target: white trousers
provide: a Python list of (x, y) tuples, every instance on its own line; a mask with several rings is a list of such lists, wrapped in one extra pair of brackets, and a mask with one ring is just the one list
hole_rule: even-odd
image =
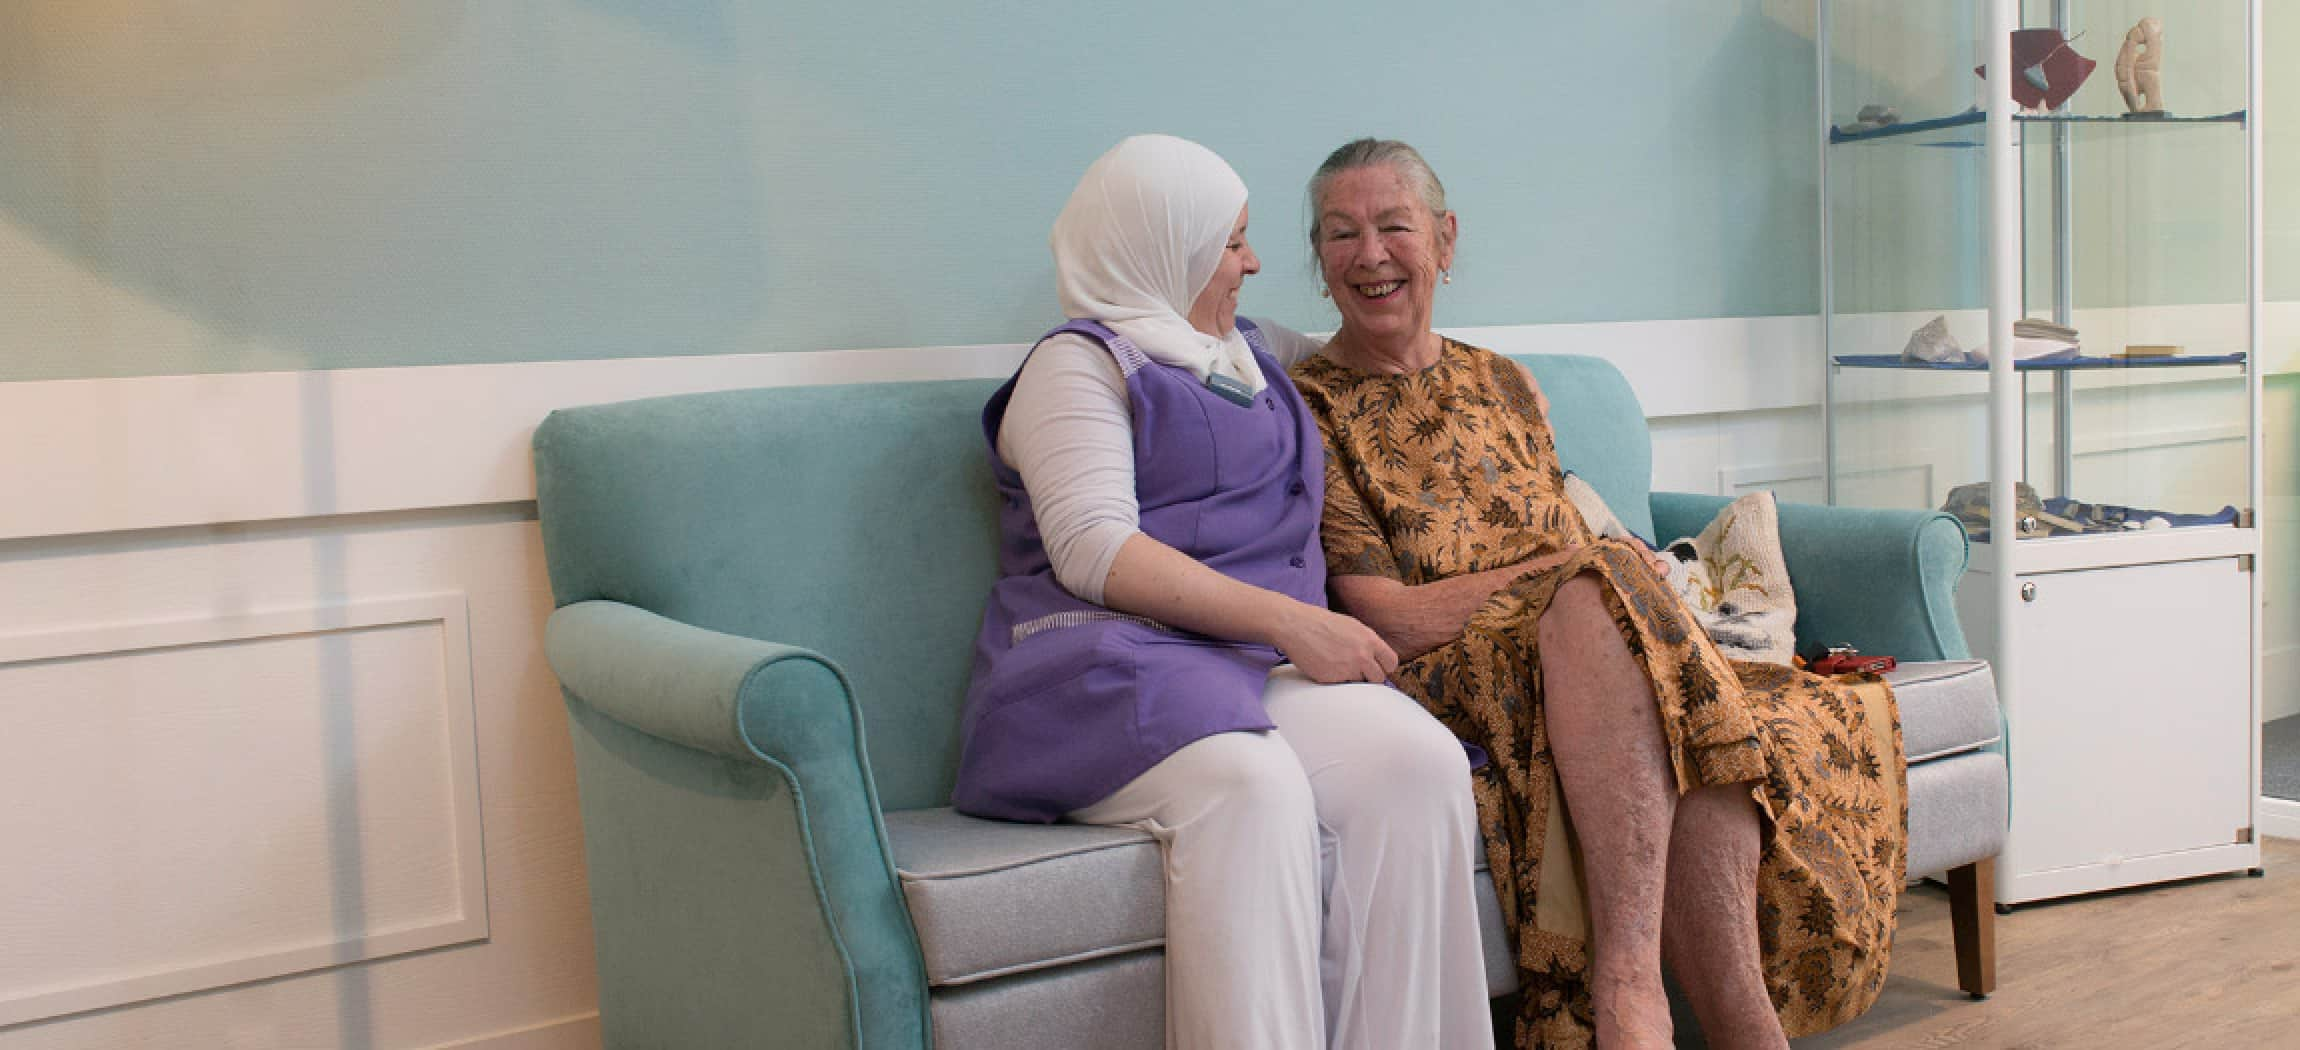
[(1070, 815), (1079, 822), (1141, 826), (1164, 843), (1167, 881), (1167, 1047), (1177, 1050), (1252, 1047), (1268, 1050), (1489, 1050), (1493, 1045), (1474, 896), (1475, 813), (1464, 752), (1454, 737), (1411, 699), (1382, 684), (1316, 685), (1288, 665), (1272, 674), (1263, 699), (1277, 731), (1221, 733), (1189, 744), (1102, 801)]

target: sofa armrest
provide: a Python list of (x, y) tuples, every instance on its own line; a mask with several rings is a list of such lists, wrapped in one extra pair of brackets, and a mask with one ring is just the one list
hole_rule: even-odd
[[(1864, 651), (1893, 655), (1907, 661), (1969, 658), (1970, 653), (1956, 614), (1955, 589), (1968, 561), (1969, 547), (1963, 528), (1954, 517), (1941, 512), (1780, 503), (1781, 540), (1796, 601), (1798, 650), (1804, 653), (1825, 644), (1849, 643)], [(1652, 495), (1653, 516), (1663, 541), (1697, 534), (1730, 500), (1715, 496), (1657, 492)]]
[(572, 696), (632, 728), (669, 741), (728, 758), (771, 762), (828, 756), (846, 749), (816, 730), (833, 728), (859, 736), (844, 675), (829, 660), (809, 650), (696, 628), (620, 602), (594, 600), (562, 607), (549, 618), (545, 653), (563, 688)]
[(807, 650), (704, 630), (616, 601), (586, 601), (560, 608), (549, 620), (545, 652), (567, 695), (576, 753), (602, 993), (602, 1021), (607, 1045), (924, 1047), (929, 1029), (923, 964), (889, 853), (864, 746), (862, 722), (844, 674), (826, 658)]

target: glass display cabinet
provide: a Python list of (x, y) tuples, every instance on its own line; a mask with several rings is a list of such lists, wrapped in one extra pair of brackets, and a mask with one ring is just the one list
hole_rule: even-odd
[(2259, 12), (2248, 0), (1951, 0), (1820, 0), (1817, 18), (1825, 475), (1830, 503), (1947, 509), (1964, 521), (1974, 550), (1958, 609), (1975, 654), (1994, 661), (2006, 718), (2013, 828), (1997, 867), (1999, 905), (2258, 867), (2259, 687), (2261, 466)]

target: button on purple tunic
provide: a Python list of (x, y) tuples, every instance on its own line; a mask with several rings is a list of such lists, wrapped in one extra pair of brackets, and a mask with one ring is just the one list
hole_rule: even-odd
[[(1269, 647), (1223, 641), (1154, 624), (1073, 596), (1055, 580), (1021, 477), (996, 454), (996, 436), (1014, 385), (1009, 379), (984, 408), (984, 427), (1002, 503), (1000, 573), (985, 610), (962, 726), (962, 751), (954, 797), (955, 808), (976, 816), (1046, 823), (1104, 798), (1186, 744), (1217, 732), (1271, 729), (1261, 698), (1266, 675), (1282, 658)], [(1132, 419), (1136, 490), (1142, 532), (1229, 576), (1324, 608), (1325, 568), (1317, 537), (1323, 493), (1323, 453), (1316, 425), (1256, 329), (1238, 321), (1268, 384), (1245, 405), (1229, 400), (1183, 369), (1151, 361), (1123, 337), (1095, 321), (1072, 321), (1047, 334), (1076, 333), (1101, 343), (1122, 366)]]

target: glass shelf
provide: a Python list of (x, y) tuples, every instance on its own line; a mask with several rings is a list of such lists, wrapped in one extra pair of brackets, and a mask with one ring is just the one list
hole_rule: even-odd
[[(2246, 122), (2246, 111), (2238, 110), (2218, 115), (2139, 117), (2087, 114), (2017, 114), (2014, 119), (2017, 123), (2146, 126), (2196, 124), (2227, 124), (2241, 127)], [(1896, 123), (1873, 129), (1847, 132), (1835, 125), (1830, 128), (1830, 144), (1837, 145), (1908, 137), (1985, 124), (1986, 114), (1978, 109), (1971, 109), (1955, 115)], [(1944, 142), (1914, 142), (1909, 144), (1946, 148), (1978, 148), (1983, 144), (1971, 138)]]
[[(2017, 371), (2068, 371), (2146, 369), (2224, 366), (2241, 366), (2245, 360), (2245, 353), (2219, 355), (2148, 357), (2096, 357), (2084, 356), (2050, 359), (2033, 359), (2014, 362)], [(1982, 362), (1930, 362), (1909, 360), (1897, 355), (1838, 355), (1832, 358), (1833, 364), (1845, 368), (1886, 369), (1918, 371), (1952, 371), (1985, 372), (1989, 366)]]

